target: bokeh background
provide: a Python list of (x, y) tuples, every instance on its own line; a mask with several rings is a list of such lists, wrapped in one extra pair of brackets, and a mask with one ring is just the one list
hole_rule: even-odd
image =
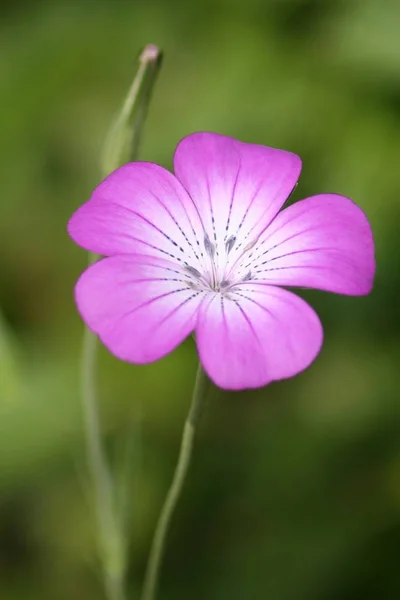
[[(0, 342), (0, 594), (1, 600), (86, 600), (103, 598), (95, 546), (93, 511), (87, 477), (79, 395), (79, 361), (82, 327), (72, 300), (73, 285), (88, 257), (66, 237), (66, 222), (73, 210), (88, 198), (99, 179), (98, 161), (104, 136), (134, 74), (137, 52), (148, 42), (158, 43), (166, 54), (152, 104), (140, 157), (171, 167), (173, 149), (180, 138), (195, 130), (209, 130), (294, 151), (303, 157), (304, 168), (295, 199), (329, 190), (350, 196), (368, 213), (375, 235), (378, 266), (375, 289), (368, 298), (346, 298), (315, 291), (303, 293), (323, 319), (326, 335), (323, 351), (313, 366), (299, 377), (249, 393), (228, 394), (213, 388), (197, 439), (193, 467), (172, 527), (163, 568), (160, 599), (397, 600), (400, 592), (400, 272), (399, 249), (400, 195), (400, 3), (396, 0), (212, 0), (189, 2), (180, 0), (2, 0), (0, 30), (0, 304), (2, 315)], [(105, 441), (115, 470), (120, 473), (128, 439), (131, 443), (126, 534), (130, 538), (129, 599), (137, 598), (154, 525), (174, 468), (196, 367), (196, 350), (191, 339), (160, 363), (140, 368), (120, 363), (101, 348), (99, 375)]]

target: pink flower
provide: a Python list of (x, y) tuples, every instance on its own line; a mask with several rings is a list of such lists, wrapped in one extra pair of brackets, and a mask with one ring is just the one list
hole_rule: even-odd
[(128, 164), (116, 170), (97, 187), (90, 200), (76, 211), (69, 222), (68, 231), (73, 240), (85, 249), (106, 256), (83, 272), (76, 286), (76, 302), (83, 319), (115, 356), (132, 363), (148, 363), (166, 356), (194, 330), (201, 363), (209, 376), (218, 386), (227, 389), (256, 388), (273, 381), (293, 376), (308, 367), (320, 350), (323, 338), (322, 326), (314, 310), (302, 299), (280, 286), (300, 286), (349, 295), (364, 295), (371, 291), (375, 269), (373, 237), (365, 214), (348, 198), (333, 194), (321, 194), (298, 202), (279, 212), (296, 185), (301, 169), (301, 158), (289, 152), (239, 141), (213, 133), (196, 133), (185, 138), (179, 143), (174, 156), (175, 176), (156, 164), (141, 162)]

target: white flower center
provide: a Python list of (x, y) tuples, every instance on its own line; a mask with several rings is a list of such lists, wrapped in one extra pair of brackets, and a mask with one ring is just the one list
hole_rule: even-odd
[(204, 251), (202, 255), (201, 269), (186, 263), (184, 268), (188, 278), (187, 283), (191, 289), (202, 291), (207, 291), (226, 292), (234, 285), (252, 279), (251, 264), (252, 263), (250, 250), (256, 243), (247, 244), (233, 261), (230, 254), (234, 247), (238, 248), (238, 240), (236, 236), (232, 235), (225, 240), (224, 246), (223, 257), (217, 248), (217, 244), (212, 243), (207, 233), (204, 234)]

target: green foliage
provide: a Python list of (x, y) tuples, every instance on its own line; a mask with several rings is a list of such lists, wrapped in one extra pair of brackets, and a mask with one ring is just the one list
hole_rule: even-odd
[[(400, 545), (400, 406), (399, 402), (400, 270), (398, 249), (400, 126), (400, 4), (395, 0), (205, 0), (196, 4), (175, 0), (24, 1), (4, 3), (0, 32), (0, 136), (2, 199), (0, 206), (0, 305), (6, 321), (0, 339), (0, 597), (10, 600), (100, 599), (92, 505), (87, 493), (78, 386), (78, 366), (82, 328), (73, 303), (73, 284), (86, 263), (86, 254), (72, 244), (65, 232), (67, 218), (89, 195), (99, 179), (98, 164), (103, 138), (132, 78), (137, 53), (144, 44), (152, 41), (164, 49), (165, 60), (153, 98), (141, 157), (171, 167), (173, 149), (180, 138), (195, 130), (209, 130), (290, 150), (302, 155), (304, 168), (295, 199), (323, 191), (337, 191), (353, 198), (368, 214), (376, 237), (378, 268), (375, 291), (368, 298), (347, 298), (315, 292), (304, 293), (322, 317), (327, 335), (323, 352), (311, 369), (294, 379), (255, 392), (229, 395), (214, 389), (196, 444), (192, 473), (173, 526), (162, 576), (162, 599), (374, 600), (396, 599), (399, 590), (398, 549)], [(103, 348), (99, 354), (105, 440), (117, 467), (127, 438), (135, 434), (135, 458), (131, 481), (131, 516), (127, 530), (131, 538), (130, 599), (137, 596), (153, 528), (173, 471), (196, 368), (196, 356), (192, 339), (160, 363), (139, 368), (117, 362)]]

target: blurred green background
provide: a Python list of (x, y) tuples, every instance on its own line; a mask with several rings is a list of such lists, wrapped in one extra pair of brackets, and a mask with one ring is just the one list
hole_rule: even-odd
[[(323, 351), (312, 367), (300, 376), (251, 393), (229, 394), (213, 388), (197, 439), (193, 467), (168, 540), (160, 599), (383, 600), (400, 597), (400, 303), (399, 221), (400, 217), (400, 3), (395, 0), (210, 0), (193, 3), (181, 0), (2, 0), (1, 5), (0, 46), (1, 195), (0, 208), (0, 304), (4, 317), (0, 342), (0, 598), (6, 600), (102, 599), (99, 567), (95, 557), (93, 510), (88, 492), (79, 392), (79, 358), (82, 330), (72, 299), (73, 286), (88, 257), (66, 237), (66, 221), (76, 207), (86, 200), (99, 180), (98, 160), (105, 133), (131, 82), (139, 49), (150, 41), (164, 48), (165, 59), (152, 104), (140, 158), (171, 166), (173, 149), (180, 138), (195, 130), (209, 130), (293, 151), (303, 157), (303, 172), (295, 199), (321, 192), (338, 192), (352, 197), (368, 214), (375, 234), (378, 266), (375, 289), (368, 298), (346, 298), (315, 291), (303, 293), (323, 319), (326, 337)], [(192, 339), (158, 364), (140, 367), (119, 363), (102, 348), (100, 354), (100, 380), (105, 441), (116, 470), (120, 466), (126, 439), (134, 440), (129, 480), (131, 557), (129, 567), (129, 599), (137, 599), (153, 528), (173, 472), (196, 367), (196, 353)]]

